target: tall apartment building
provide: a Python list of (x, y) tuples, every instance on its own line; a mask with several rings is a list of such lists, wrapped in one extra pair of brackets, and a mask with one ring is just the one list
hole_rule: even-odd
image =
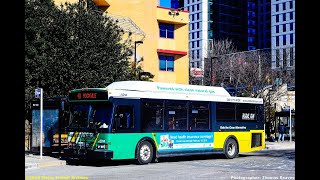
[[(268, 22), (268, 15), (266, 11), (268, 11), (268, 1), (270, 5), (270, 0), (243, 0), (239, 1), (235, 0), (230, 1), (220, 0), (184, 0), (184, 9), (189, 10), (189, 49), (190, 67), (195, 68), (200, 68), (204, 67), (204, 59), (208, 57), (208, 42), (213, 39), (228, 39), (232, 40), (239, 51), (254, 50), (261, 47), (265, 48), (269, 45), (259, 41), (265, 41), (267, 37), (266, 33), (270, 27), (269, 25), (260, 26), (264, 32), (260, 34), (260, 39), (258, 32), (258, 25)], [(264, 17), (259, 20), (259, 17)]]
[(272, 35), (271, 33), (272, 39), (272, 69), (277, 70), (282, 70), (289, 71), (295, 67), (295, 0), (271, 0), (271, 6), (272, 10), (271, 13), (272, 19), (271, 23)]
[(257, 8), (258, 14), (258, 19), (257, 24), (258, 22), (257, 31), (258, 31), (257, 34), (258, 39), (257, 42), (257, 49), (271, 49), (271, 0), (258, 0), (258, 4)]
[[(149, 72), (155, 75), (152, 80), (156, 82), (164, 82), (184, 84), (189, 84), (188, 36), (188, 31), (189, 13), (184, 10), (177, 13), (171, 10), (171, 1), (165, 0), (92, 0), (103, 11), (108, 12), (107, 15), (116, 20), (119, 26), (129, 32), (133, 33), (133, 43), (136, 43), (136, 47), (137, 59), (143, 57), (142, 67), (144, 71)], [(73, 2), (77, 2), (77, 0), (55, 0), (56, 5), (66, 1)], [(176, 0), (172, 0), (175, 9), (180, 3)], [(170, 7), (163, 7), (169, 4), (170, 4)], [(134, 60), (134, 55), (131, 59)]]

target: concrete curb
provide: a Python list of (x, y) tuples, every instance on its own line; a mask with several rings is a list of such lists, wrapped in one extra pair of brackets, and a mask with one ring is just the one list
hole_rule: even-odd
[(295, 142), (288, 143), (288, 142), (283, 143), (281, 142), (274, 142), (270, 143), (266, 143), (266, 145), (265, 149), (268, 150), (282, 150), (295, 149)]
[(42, 168), (51, 167), (60, 166), (64, 166), (66, 165), (66, 161), (64, 160), (56, 160), (54, 161), (50, 160), (52, 161), (40, 162), (26, 162), (25, 165), (25, 170), (30, 169)]
[(66, 164), (66, 162), (48, 162), (44, 163), (25, 163), (25, 170), (30, 169), (44, 168), (49, 167), (61, 166), (65, 166)]

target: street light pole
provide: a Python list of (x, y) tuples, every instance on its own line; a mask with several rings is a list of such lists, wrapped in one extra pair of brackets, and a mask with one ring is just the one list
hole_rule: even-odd
[(289, 106), (289, 129), (290, 143), (292, 140), (292, 126), (291, 123), (292, 125), (291, 112), (291, 106)]
[(134, 44), (134, 52), (135, 50), (134, 57), (134, 66), (135, 64), (134, 70), (136, 76), (137, 65), (137, 61), (136, 54), (137, 49), (136, 51), (137, 44), (143, 44), (143, 41), (135, 41)]
[(214, 85), (212, 83), (212, 70), (213, 72), (212, 67), (213, 59), (212, 61), (213, 57), (210, 57), (210, 86)]

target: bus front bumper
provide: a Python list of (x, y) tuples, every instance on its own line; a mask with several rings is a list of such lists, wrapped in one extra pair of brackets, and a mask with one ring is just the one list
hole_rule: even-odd
[(75, 149), (65, 148), (64, 150), (64, 154), (65, 158), (70, 159), (77, 159), (94, 160), (109, 160), (113, 158), (113, 151), (107, 150), (89, 150)]

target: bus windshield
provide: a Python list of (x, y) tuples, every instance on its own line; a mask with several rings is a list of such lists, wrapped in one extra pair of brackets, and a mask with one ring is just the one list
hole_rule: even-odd
[(110, 102), (75, 102), (70, 104), (70, 119), (71, 123), (68, 128), (87, 128), (91, 129), (104, 128), (109, 128), (111, 124), (112, 115), (113, 111), (113, 104)]

